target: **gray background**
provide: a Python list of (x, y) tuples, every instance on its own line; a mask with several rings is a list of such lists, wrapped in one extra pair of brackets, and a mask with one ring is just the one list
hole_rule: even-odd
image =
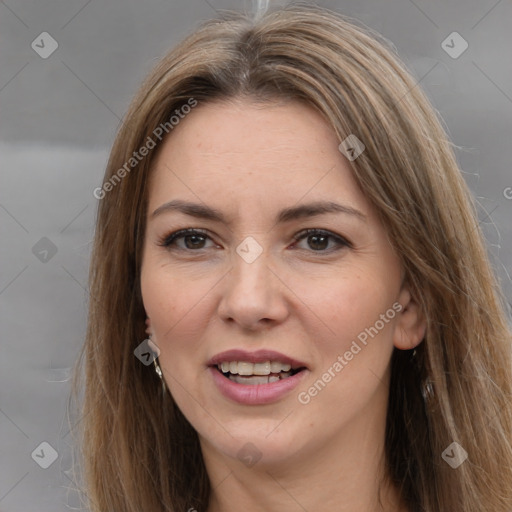
[[(0, 410), (0, 512), (60, 511), (79, 506), (70, 470), (72, 439), (68, 432), (67, 406), (70, 372), (85, 334), (88, 262), (96, 204), (92, 191), (101, 183), (109, 149), (122, 116), (139, 83), (161, 55), (205, 19), (216, 16), (216, 9), (251, 6), (251, 2), (228, 0), (149, 1), (93, 0), (0, 0), (0, 141), (1, 167), (0, 197), (1, 253), (0, 296), (1, 307)], [(349, 0), (318, 2), (353, 17), (391, 40), (442, 116), (466, 179), (480, 204), (480, 220), (487, 238), (492, 260), (510, 303), (512, 286), (509, 275), (512, 269), (512, 175), (510, 169), (510, 136), (512, 131), (511, 38), (512, 4), (504, 0), (461, 0), (446, 2), (426, 0)], [(442, 42), (456, 30), (470, 46), (456, 59), (443, 50)], [(56, 51), (44, 60), (31, 46), (33, 41), (42, 46), (40, 33), (47, 32), (59, 43)], [(40, 443), (47, 442), (58, 452), (55, 462), (45, 470), (37, 464), (49, 460), (50, 450)], [(460, 42), (448, 43), (458, 49)]]

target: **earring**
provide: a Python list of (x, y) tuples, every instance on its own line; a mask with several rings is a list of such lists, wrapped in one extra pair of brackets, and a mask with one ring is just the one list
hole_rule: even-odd
[(435, 395), (433, 384), (429, 376), (422, 382), (421, 388), (421, 392), (426, 405), (429, 405), (432, 401)]
[(155, 370), (159, 377), (160, 377), (162, 385), (162, 390), (165, 395), (166, 392), (166, 386), (165, 381), (163, 377), (162, 371), (160, 367), (157, 362), (157, 358), (155, 358), (154, 362)]
[(159, 356), (160, 352), (157, 346), (154, 342), (152, 338), (152, 334), (150, 334), (148, 338), (148, 344), (152, 351), (155, 353), (154, 362), (155, 371), (160, 378), (161, 380), (162, 386), (162, 390), (165, 395), (166, 392), (166, 386), (165, 381), (163, 377), (163, 373), (157, 361), (157, 360)]

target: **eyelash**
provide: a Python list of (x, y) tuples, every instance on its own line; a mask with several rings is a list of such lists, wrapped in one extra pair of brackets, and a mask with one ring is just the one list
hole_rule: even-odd
[[(316, 228), (309, 228), (298, 233), (293, 237), (296, 242), (298, 242), (313, 235), (328, 237), (334, 239), (339, 246), (340, 247), (322, 250), (312, 250), (310, 252), (328, 254), (340, 250), (344, 247), (353, 248), (352, 244), (345, 238), (325, 230)], [(205, 230), (193, 228), (187, 228), (165, 235), (157, 244), (170, 250), (178, 250), (190, 252), (199, 252), (206, 249), (202, 248), (196, 250), (176, 247), (172, 247), (176, 240), (182, 239), (188, 235), (198, 235), (210, 238)]]

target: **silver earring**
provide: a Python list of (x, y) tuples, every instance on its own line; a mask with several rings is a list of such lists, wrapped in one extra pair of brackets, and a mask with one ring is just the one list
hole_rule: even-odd
[[(160, 378), (161, 380), (163, 393), (165, 394), (166, 392), (166, 386), (165, 381), (163, 377), (163, 373), (157, 361), (159, 353), (160, 352), (156, 352), (154, 360), (154, 363), (155, 371)], [(152, 338), (152, 334), (150, 334), (149, 337), (149, 343), (150, 347), (154, 352), (153, 346), (157, 347), (156, 346), (153, 341)]]
[(421, 392), (424, 400), (426, 404), (430, 404), (432, 401), (435, 395), (433, 384), (432, 380), (428, 376), (422, 383), (421, 388)]
[(155, 358), (154, 362), (155, 370), (158, 376), (160, 377), (162, 385), (162, 390), (165, 395), (166, 390), (166, 386), (165, 381), (163, 377), (162, 371), (158, 363), (157, 362), (157, 358)]

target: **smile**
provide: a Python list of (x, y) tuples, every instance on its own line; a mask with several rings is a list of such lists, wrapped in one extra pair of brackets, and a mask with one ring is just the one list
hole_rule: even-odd
[(291, 377), (301, 370), (300, 368), (292, 369), (291, 364), (287, 363), (282, 363), (278, 361), (267, 361), (259, 363), (253, 363), (245, 361), (224, 361), (217, 365), (217, 369), (227, 378), (234, 382), (245, 385), (259, 385), (272, 383)]
[(280, 353), (270, 350), (261, 350), (254, 352), (250, 352), (243, 350), (230, 350), (216, 355), (208, 361), (207, 365), (216, 388), (226, 398), (237, 403), (247, 405), (262, 405), (276, 402), (287, 396), (302, 380), (309, 371), (305, 364)]

